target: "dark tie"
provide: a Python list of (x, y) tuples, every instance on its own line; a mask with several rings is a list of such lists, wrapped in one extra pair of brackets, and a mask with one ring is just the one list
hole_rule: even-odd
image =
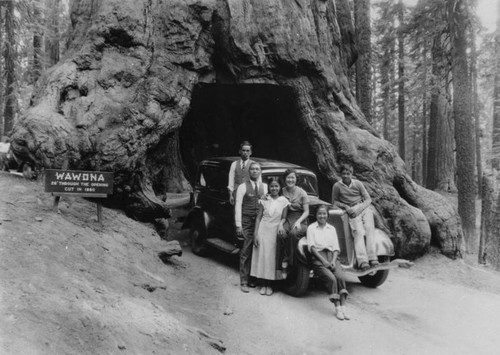
[(243, 160), (241, 163), (241, 168), (243, 171), (245, 167), (245, 163)]
[(259, 183), (255, 182), (255, 188), (254, 186), (255, 191), (255, 195), (258, 196), (258, 184)]

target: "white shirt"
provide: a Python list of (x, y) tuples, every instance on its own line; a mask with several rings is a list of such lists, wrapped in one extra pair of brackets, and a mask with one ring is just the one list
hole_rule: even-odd
[[(247, 190), (246, 189), (246, 183), (241, 183), (237, 189), (235, 203), (235, 223), (236, 227), (242, 227), (241, 221), (242, 217), (242, 202)], [(268, 190), (268, 188), (267, 184), (263, 184), (263, 190), (264, 194), (267, 194)], [(250, 180), (251, 183), (253, 188), (255, 189), (256, 183), (255, 181)]]
[(335, 250), (340, 252), (340, 248), (339, 246), (338, 239), (335, 227), (327, 223), (322, 229), (317, 222), (313, 222), (307, 229), (307, 243), (309, 251), (311, 251), (312, 246), (316, 247), (320, 251), (326, 249), (334, 252)]
[[(241, 167), (241, 165), (243, 161), (244, 160), (240, 159), (235, 161), (231, 164), (230, 168), (228, 180), (228, 187), (227, 185), (228, 190), (232, 193), (233, 192), (235, 188), (234, 183), (235, 172), (236, 168), (236, 164), (239, 164)], [(249, 164), (249, 160), (245, 160), (247, 161), (244, 161), (245, 165)]]

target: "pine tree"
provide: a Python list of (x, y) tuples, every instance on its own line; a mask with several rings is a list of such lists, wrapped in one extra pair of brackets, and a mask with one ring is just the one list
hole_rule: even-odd
[(398, 9), (398, 20), (399, 24), (398, 33), (398, 144), (400, 158), (405, 160), (405, 152), (406, 154), (405, 143), (406, 139), (405, 136), (405, 88), (404, 65), (404, 59), (405, 55), (404, 50), (404, 5), (402, 0), (399, 0)]
[(16, 47), (15, 26), (14, 1), (7, 1), (3, 3), (5, 8), (4, 17), (6, 41), (4, 45), (5, 77), (6, 77), (5, 84), (5, 97), (4, 120), (4, 134), (9, 135), (14, 123), (16, 104), (16, 93), (15, 89), (16, 81), (16, 77), (15, 73), (16, 67)]
[(450, 28), (452, 51), (453, 114), (455, 125), (455, 132), (457, 164), (458, 211), (462, 221), (462, 226), (468, 252), (473, 250), (475, 238), (475, 206), (474, 151), (474, 126), (471, 116), (471, 94), (468, 71), (466, 31), (468, 27), (466, 0), (448, 0), (448, 16)]
[(493, 116), (492, 139), (492, 167), (500, 171), (500, 61), (497, 59), (500, 58), (500, 7), (497, 3), (497, 18), (495, 35), (494, 42), (495, 50), (494, 77), (493, 107)]
[(356, 37), (358, 46), (358, 58), (356, 62), (356, 97), (361, 109), (369, 123), (372, 123), (372, 91), (371, 84), (372, 80), (371, 75), (371, 35), (370, 12), (370, 0), (359, 0), (354, 2), (355, 26)]

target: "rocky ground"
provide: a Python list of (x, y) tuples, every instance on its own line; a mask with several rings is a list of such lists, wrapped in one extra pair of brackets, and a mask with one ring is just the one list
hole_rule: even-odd
[(261, 296), (256, 289), (247, 294), (240, 293), (238, 285), (237, 260), (215, 253), (207, 258), (196, 257), (190, 251), (179, 221), (184, 211), (175, 210), (168, 238), (179, 240), (184, 250), (182, 257), (160, 258), (167, 245), (151, 225), (141, 224), (129, 219), (120, 211), (104, 208), (102, 226), (97, 223), (96, 204), (77, 197), (62, 198), (58, 212), (53, 209), (53, 197), (43, 191), (43, 181), (31, 182), (7, 173), (0, 174), (0, 354), (329, 354), (333, 353), (346, 354), (496, 354), (500, 345), (497, 332), (500, 315), (500, 275), (486, 267), (476, 266), (474, 254), (455, 261), (434, 252), (418, 260), (413, 268), (392, 270), (386, 283), (377, 289), (367, 289), (354, 280), (348, 284), (351, 321), (338, 321), (321, 288), (314, 285), (304, 298), (294, 298), (279, 292), (270, 297)]

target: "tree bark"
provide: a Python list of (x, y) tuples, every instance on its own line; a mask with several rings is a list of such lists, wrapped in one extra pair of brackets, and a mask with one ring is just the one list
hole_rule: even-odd
[(405, 132), (406, 125), (405, 118), (405, 88), (404, 65), (404, 60), (405, 56), (404, 49), (404, 5), (402, 0), (399, 0), (398, 11), (399, 28), (398, 29), (398, 140), (399, 156), (405, 161), (406, 148), (405, 145), (406, 141)]
[(16, 59), (16, 44), (14, 28), (15, 26), (14, 20), (15, 16), (14, 11), (14, 1), (7, 1), (5, 5), (5, 31), (6, 35), (4, 56), (6, 76), (5, 87), (5, 97), (4, 120), (4, 134), (10, 135), (14, 124), (16, 101), (15, 81)]
[(500, 62), (497, 58), (500, 58), (500, 7), (497, 3), (497, 18), (495, 36), (495, 57), (497, 59), (494, 63), (494, 82), (493, 105), (493, 116), (492, 139), (492, 167), (495, 169), (500, 170)]
[(43, 30), (42, 32), (43, 25), (42, 12), (40, 8), (40, 3), (36, 1), (33, 4), (33, 24), (34, 28), (33, 33), (33, 58), (32, 81), (33, 85), (37, 81), (41, 74), (43, 69), (42, 54), (42, 50)]
[[(339, 178), (339, 166), (346, 161), (352, 163), (357, 176), (366, 186), (378, 211), (391, 231), (398, 256), (415, 257), (426, 253), (433, 237), (446, 255), (455, 255), (461, 243), (460, 225), (452, 205), (443, 197), (416, 185), (411, 179), (394, 146), (381, 138), (365, 119), (351, 91), (347, 73), (356, 56), (352, 35), (354, 30), (348, 2), (244, 0), (240, 1), (178, 0), (153, 1), (121, 0), (75, 0), (72, 6), (72, 29), (67, 57), (49, 70), (33, 97), (33, 105), (17, 122), (12, 145), (16, 152), (44, 167), (58, 167), (65, 156), (72, 155), (70, 168), (86, 170), (97, 167), (114, 172), (114, 200), (130, 215), (140, 219), (163, 218), (168, 214), (168, 202), (160, 198), (170, 189), (183, 188), (171, 180), (183, 175), (182, 164), (195, 157), (190, 152), (202, 146), (184, 147), (182, 163), (175, 140), (193, 133), (185, 123), (194, 114), (195, 124), (220, 122), (210, 133), (220, 140), (248, 139), (255, 143), (257, 156), (268, 157), (280, 149), (283, 153), (278, 159), (305, 165), (316, 171), (323, 184), (322, 196), (329, 196), (327, 191)], [(254, 109), (244, 102), (252, 95), (270, 103), (258, 113), (264, 117), (256, 127), (257, 117), (247, 115)], [(233, 116), (217, 117), (224, 112), (211, 110), (219, 105), (234, 105)], [(229, 103), (226, 96), (218, 97), (216, 93), (241, 91), (246, 93)], [(205, 111), (193, 113), (195, 107), (202, 106), (215, 115), (208, 116)], [(282, 129), (269, 130), (269, 125), (278, 120)], [(270, 92), (280, 92), (275, 101), (267, 97)], [(226, 131), (235, 131), (234, 137), (225, 136)], [(162, 159), (161, 154), (167, 154), (173, 160)], [(205, 97), (195, 97), (199, 91)], [(266, 116), (272, 110), (274, 116)]]
[(481, 264), (485, 264), (488, 259), (497, 259), (497, 264), (500, 265), (500, 245), (492, 251), (487, 250), (487, 246), (491, 244), (495, 247), (495, 241), (500, 242), (499, 238), (497, 237), (498, 229), (495, 224), (495, 216), (498, 206), (499, 188), (497, 182), (497, 175), (494, 170), (493, 173), (489, 175), (484, 175), (482, 179), (482, 192), (481, 223), (480, 238), (478, 256), (478, 262)]
[(455, 131), (457, 170), (458, 204), (458, 211), (462, 221), (462, 226), (467, 247), (467, 251), (473, 251), (475, 243), (475, 201), (474, 154), (475, 150), (474, 143), (474, 125), (471, 116), (471, 92), (468, 77), (466, 30), (467, 26), (467, 17), (466, 0), (448, 0), (449, 21), (451, 34), (452, 52), (453, 96), (453, 113), (455, 124)]
[(481, 145), (480, 129), (479, 114), (480, 114), (479, 109), (478, 86), (477, 83), (478, 79), (477, 74), (477, 65), (476, 38), (474, 30), (470, 30), (471, 41), (470, 64), (471, 81), (472, 87), (472, 107), (474, 122), (475, 142), (476, 164), (477, 188), (477, 195), (482, 197), (482, 175), (483, 177), (482, 168)]
[(427, 156), (428, 144), (427, 137), (428, 139), (427, 113), (428, 109), (427, 108), (428, 97), (427, 94), (428, 88), (427, 79), (428, 61), (427, 63), (428, 49), (428, 42), (425, 38), (422, 51), (423, 65), (423, 74), (424, 72), (423, 81), (422, 114), (422, 174), (421, 185), (426, 186), (427, 182)]
[(371, 31), (370, 0), (360, 0), (354, 2), (355, 25), (358, 53), (358, 58), (356, 62), (356, 98), (365, 117), (368, 122), (372, 124), (372, 91), (371, 84), (372, 80), (371, 61)]
[(427, 172), (426, 187), (433, 190), (450, 191), (456, 191), (455, 178), (455, 165), (453, 137), (454, 132), (450, 106), (451, 96), (449, 92), (449, 68), (447, 64), (444, 46), (445, 38), (445, 34), (437, 34), (433, 41), (432, 54), (433, 63), (432, 65), (433, 81), (431, 95), (429, 127), (428, 152), (428, 167)]
[(47, 7), (47, 34), (45, 37), (45, 55), (48, 68), (54, 65), (59, 62), (60, 52), (59, 48), (60, 46), (59, 21), (60, 11), (60, 0), (45, 0)]
[[(0, 140), (4, 135), (4, 116), (3, 112), (4, 104), (4, 80), (0, 80)], [(3, 36), (4, 28), (4, 9), (3, 2), (0, 1), (0, 57), (2, 57), (4, 50), (4, 34)], [(4, 66), (0, 64), (0, 78), (4, 78)]]

